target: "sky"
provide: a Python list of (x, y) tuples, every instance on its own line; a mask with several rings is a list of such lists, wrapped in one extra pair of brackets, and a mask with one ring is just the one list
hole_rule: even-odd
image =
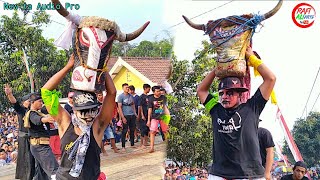
[[(148, 40), (152, 41), (156, 39), (167, 38), (169, 32), (171, 36), (175, 38), (174, 50), (175, 54), (180, 61), (186, 59), (191, 61), (194, 58), (193, 53), (200, 48), (202, 40), (209, 40), (209, 37), (201, 31), (193, 29), (184, 22), (182, 14), (190, 18), (200, 15), (192, 20), (196, 23), (205, 23), (209, 20), (214, 20), (232, 15), (240, 15), (248, 13), (258, 13), (262, 14), (269, 11), (277, 4), (277, 0), (261, 1), (242, 1), (238, 0), (225, 4), (230, 1), (206, 0), (123, 0), (93, 0), (89, 1), (81, 0), (60, 0), (63, 4), (67, 2), (80, 5), (80, 10), (70, 10), (82, 16), (100, 16), (115, 21), (120, 27), (122, 31), (128, 33), (138, 28), (147, 21), (152, 21), (147, 28), (138, 38), (130, 43), (138, 43), (143, 40)], [(291, 1), (288, 0), (283, 2), (282, 6), (278, 13), (272, 17), (262, 22), (263, 26), (259, 26), (253, 37), (253, 50), (257, 51), (265, 63), (274, 73), (277, 77), (277, 81), (274, 89), (278, 100), (278, 104), (287, 123), (291, 130), (295, 120), (302, 116), (303, 111), (313, 83), (320, 65), (319, 56), (320, 51), (317, 44), (320, 40), (319, 32), (320, 28), (320, 18), (316, 17), (315, 23), (310, 28), (300, 28), (294, 24), (291, 17), (291, 13), (294, 7), (304, 1)], [(276, 120), (276, 113), (277, 107), (268, 102), (260, 118), (264, 120), (260, 125), (270, 130), (276, 142), (281, 142), (284, 138), (279, 124)], [(57, 38), (64, 30), (66, 22), (56, 11), (52, 10), (46, 11), (51, 15), (52, 23), (46, 27), (43, 27), (45, 37), (50, 38)], [(308, 112), (313, 105), (320, 91), (320, 80), (316, 81), (307, 108)], [(252, 95), (262, 82), (261, 77), (254, 77), (252, 80)], [(306, 1), (314, 7), (316, 11), (320, 12), (320, 1)], [(33, 3), (33, 11), (35, 11), (38, 3), (49, 3), (50, 1), (41, 1), (27, 0), (27, 3)], [(0, 0), (0, 15), (8, 15), (13, 13), (9, 11), (3, 11), (3, 0)], [(320, 104), (318, 99), (313, 110), (320, 111)], [(19, 1), (16, 0), (10, 0), (10, 3), (15, 3)]]
[[(144, 0), (74, 0), (59, 0), (64, 5), (67, 3), (80, 5), (79, 9), (68, 10), (73, 13), (78, 14), (81, 16), (98, 16), (103, 17), (116, 22), (119, 26), (122, 32), (129, 33), (137, 29), (142, 26), (145, 22), (150, 21), (151, 22), (144, 32), (136, 39), (129, 43), (138, 43), (143, 40), (153, 40), (168, 36), (162, 30), (166, 28), (167, 26), (162, 17), (163, 9), (164, 4), (162, 0), (154, 0), (150, 1)], [(51, 15), (51, 20), (55, 21), (43, 28), (44, 32), (44, 37), (57, 39), (63, 31), (67, 22), (63, 17), (58, 14), (56, 10), (46, 10), (47, 13)], [(13, 11), (7, 10), (3, 10), (3, 2), (10, 2), (10, 4), (14, 4), (20, 1), (18, 0), (0, 0), (0, 15), (11, 15)], [(37, 7), (38, 3), (43, 4), (47, 4), (51, 2), (50, 0), (36, 0), (26, 0), (27, 4), (32, 4), (32, 8), (33, 12), (37, 11)]]

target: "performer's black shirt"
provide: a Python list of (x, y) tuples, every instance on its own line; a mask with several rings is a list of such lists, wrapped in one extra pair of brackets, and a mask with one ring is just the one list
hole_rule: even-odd
[(47, 123), (45, 124), (41, 122), (41, 118), (42, 118), (39, 114), (33, 111), (31, 111), (29, 116), (30, 124), (29, 133), (30, 137), (37, 137), (35, 138), (42, 137), (48, 137), (49, 139), (50, 135), (49, 136), (50, 125)]
[(70, 123), (70, 125), (61, 139), (61, 146), (60, 146), (62, 154), (61, 161), (61, 163), (56, 174), (56, 179), (59, 180), (97, 180), (100, 174), (100, 156), (101, 150), (96, 141), (94, 137), (92, 128), (91, 127), (90, 143), (86, 154), (85, 159), (81, 173), (78, 178), (75, 178), (69, 175), (69, 173), (72, 167), (72, 163), (73, 162), (68, 159), (69, 155), (67, 151), (71, 147), (73, 143), (78, 137), (78, 136), (74, 131), (74, 127), (72, 123)]
[[(213, 154), (214, 160), (211, 171), (213, 175), (229, 179), (237, 179), (260, 178), (264, 177), (264, 169), (262, 165), (259, 147), (258, 132), (259, 117), (267, 101), (263, 97), (259, 89), (258, 89), (252, 98), (251, 98), (246, 102), (233, 109), (225, 109), (219, 102), (211, 108), (210, 112), (212, 119), (214, 138)], [(213, 97), (210, 93), (204, 104), (208, 103)]]
[(20, 105), (20, 102), (16, 101), (17, 102), (13, 104), (13, 107), (15, 111), (16, 111), (18, 116), (19, 130), (20, 131), (27, 133), (28, 133), (28, 129), (24, 127), (24, 123), (23, 118), (28, 109), (23, 107), (23, 106)]

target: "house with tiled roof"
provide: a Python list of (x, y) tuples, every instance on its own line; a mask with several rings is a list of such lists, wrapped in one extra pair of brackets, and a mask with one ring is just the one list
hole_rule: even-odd
[(171, 73), (172, 69), (171, 60), (159, 57), (111, 57), (108, 61), (108, 66), (109, 72), (114, 82), (115, 86), (117, 90), (117, 95), (122, 94), (122, 84), (125, 83), (135, 86), (136, 93), (140, 95), (143, 91), (143, 84), (147, 83), (152, 86), (157, 85), (162, 85), (169, 77)]

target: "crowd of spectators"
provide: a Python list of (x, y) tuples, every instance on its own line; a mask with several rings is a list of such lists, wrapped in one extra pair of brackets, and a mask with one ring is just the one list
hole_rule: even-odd
[(7, 164), (16, 163), (18, 150), (18, 140), (17, 142), (19, 130), (18, 129), (18, 117), (15, 112), (11, 112), (9, 111), (7, 112), (3, 112), (0, 116), (0, 166), (3, 166)]
[(166, 171), (166, 173), (164, 175), (163, 180), (207, 180), (208, 178), (208, 172), (206, 168), (193, 167), (181, 166), (177, 166), (173, 164), (168, 164), (165, 169)]

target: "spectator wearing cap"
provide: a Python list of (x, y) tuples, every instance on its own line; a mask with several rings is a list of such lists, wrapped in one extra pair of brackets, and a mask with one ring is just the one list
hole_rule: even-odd
[(74, 92), (69, 92), (68, 95), (68, 103), (64, 106), (64, 110), (65, 108), (70, 115), (73, 114), (73, 100)]
[(41, 90), (45, 105), (48, 111), (57, 121), (61, 140), (61, 146), (62, 154), (61, 163), (57, 172), (56, 179), (74, 179), (97, 180), (101, 173), (100, 166), (101, 141), (102, 141), (104, 130), (110, 122), (112, 118), (115, 99), (116, 94), (116, 90), (111, 77), (109, 73), (105, 73), (105, 83), (106, 95), (101, 106), (101, 110), (99, 112), (97, 98), (95, 93), (78, 90), (74, 90), (75, 93), (73, 97), (74, 104), (73, 108), (74, 114), (70, 115), (59, 103), (59, 101), (53, 101), (58, 98), (58, 96), (55, 90), (66, 75), (74, 67), (74, 56), (71, 56), (66, 66), (49, 79)]
[(21, 98), (21, 101), (17, 101), (12, 92), (12, 89), (9, 84), (5, 84), (4, 89), (5, 94), (6, 94), (8, 99), (13, 106), (13, 107), (17, 114), (18, 118), (19, 130), (19, 134), (18, 141), (19, 145), (16, 169), (15, 178), (17, 179), (26, 180), (32, 180), (35, 172), (35, 161), (30, 151), (30, 144), (29, 140), (28, 129), (23, 126), (23, 117), (24, 117), (26, 112), (27, 112), (30, 105), (29, 94), (25, 95)]
[[(30, 100), (31, 104), (30, 109), (26, 114), (24, 118), (24, 126), (29, 128), (30, 142), (30, 148), (31, 152), (35, 159), (36, 167), (38, 167), (35, 179), (50, 179), (55, 177), (56, 172), (58, 168), (58, 162), (57, 162), (50, 146), (49, 145), (49, 137), (50, 139), (49, 129), (50, 127), (48, 123), (54, 123), (54, 119), (50, 116), (44, 114), (40, 112), (43, 105), (42, 99), (39, 93), (35, 93), (30, 96)], [(46, 175), (42, 174), (42, 170), (44, 171)]]
[(214, 158), (214, 162), (211, 168), (209, 179), (258, 179), (263, 178), (270, 180), (271, 176), (265, 176), (265, 171), (262, 165), (259, 146), (258, 132), (259, 117), (265, 106), (270, 96), (276, 80), (275, 76), (269, 68), (259, 59), (253, 53), (251, 47), (247, 47), (245, 56), (249, 64), (255, 68), (259, 72), (263, 79), (262, 83), (251, 98), (244, 103), (241, 102), (241, 98), (248, 89), (243, 84), (242, 79), (235, 77), (226, 77), (221, 79), (218, 88), (218, 93), (210, 94), (209, 90), (213, 81), (216, 76), (215, 69), (210, 72), (202, 81), (198, 86), (197, 90), (197, 94), (201, 102), (210, 114), (212, 119), (214, 139), (212, 152)]
[(293, 168), (293, 174), (289, 174), (282, 177), (281, 176), (281, 180), (308, 180), (308, 178), (304, 176), (307, 172), (307, 167), (305, 163), (301, 161), (297, 161), (299, 162), (296, 162)]

